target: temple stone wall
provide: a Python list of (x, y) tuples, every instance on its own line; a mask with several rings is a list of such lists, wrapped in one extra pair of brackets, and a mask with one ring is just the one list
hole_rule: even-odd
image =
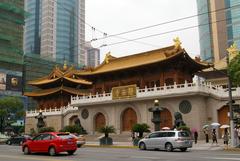
[[(61, 129), (65, 126), (70, 124), (71, 117), (77, 116), (80, 120), (81, 124), (86, 131), (90, 134), (96, 134), (95, 123), (95, 118), (98, 113), (102, 113), (105, 117), (106, 125), (113, 125), (116, 129), (117, 134), (122, 134), (122, 116), (124, 111), (128, 108), (130, 108), (134, 110), (137, 116), (137, 123), (147, 123), (150, 127), (151, 131), (155, 130), (154, 129), (154, 125), (151, 121), (152, 117), (152, 113), (147, 110), (151, 107), (153, 107), (153, 103), (155, 99), (158, 99), (160, 106), (167, 109), (171, 114), (173, 126), (174, 124), (174, 112), (181, 112), (179, 108), (179, 104), (184, 100), (188, 100), (191, 104), (191, 112), (184, 114), (182, 113), (183, 120), (186, 124), (186, 125), (192, 129), (197, 129), (199, 134), (199, 139), (204, 139), (204, 134), (202, 128), (202, 126), (206, 124), (210, 124), (213, 122), (218, 122), (218, 110), (226, 104), (227, 100), (223, 100), (217, 99), (213, 97), (199, 94), (190, 95), (180, 96), (165, 98), (152, 98), (148, 100), (131, 100), (123, 102), (118, 102), (107, 104), (103, 104), (83, 106), (79, 107), (79, 110), (71, 111), (64, 114), (55, 115), (47, 116), (45, 120), (47, 126), (53, 126), (57, 131)], [(31, 128), (33, 128), (36, 130), (37, 119), (33, 117), (26, 117), (26, 133), (29, 133)], [(83, 118), (82, 111), (87, 109), (88, 113), (87, 117)], [(240, 103), (239, 99), (236, 103)]]

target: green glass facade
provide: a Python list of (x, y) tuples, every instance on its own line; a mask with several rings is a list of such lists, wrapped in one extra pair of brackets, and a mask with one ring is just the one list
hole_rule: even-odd
[[(9, 95), (22, 96), (22, 79), (23, 59), (23, 33), (24, 17), (27, 15), (23, 8), (24, 8), (24, 0), (0, 0), (0, 96)], [(11, 83), (11, 79), (17, 79), (17, 86), (13, 87)]]

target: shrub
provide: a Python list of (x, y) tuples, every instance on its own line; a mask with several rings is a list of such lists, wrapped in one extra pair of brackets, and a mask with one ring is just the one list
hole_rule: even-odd
[(145, 123), (141, 123), (143, 124), (136, 123), (138, 124), (134, 124), (132, 128), (133, 133), (134, 132), (138, 132), (139, 134), (139, 138), (142, 138), (143, 137), (143, 133), (146, 132), (150, 132), (149, 128), (151, 128)]
[(115, 133), (116, 129), (115, 130), (114, 126), (104, 126), (106, 127), (102, 127), (98, 129), (98, 132), (103, 133), (104, 133), (106, 138), (109, 136), (109, 133)]
[(39, 133), (48, 132), (55, 132), (55, 129), (52, 127), (41, 127), (43, 128), (39, 128), (38, 131)]
[(62, 132), (67, 132), (81, 134), (86, 134), (86, 132), (81, 126), (77, 125), (67, 125), (69, 126), (65, 126), (62, 130), (59, 131)]

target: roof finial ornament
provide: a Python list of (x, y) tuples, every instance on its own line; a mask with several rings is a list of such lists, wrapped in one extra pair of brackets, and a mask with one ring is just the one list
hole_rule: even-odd
[(106, 53), (105, 58), (104, 60), (107, 65), (109, 62), (109, 60), (111, 56), (111, 52), (109, 51), (110, 52)]
[(68, 61), (64, 60), (63, 70), (67, 70), (67, 62)]
[(181, 49), (181, 44), (182, 44), (179, 38), (180, 37), (176, 37), (174, 40), (173, 38), (174, 44), (175, 47), (173, 48), (177, 49)]
[(240, 52), (239, 51), (237, 47), (237, 44), (234, 42), (230, 47), (225, 50), (227, 50), (229, 55), (229, 59), (230, 61), (236, 56), (238, 56), (236, 55)]

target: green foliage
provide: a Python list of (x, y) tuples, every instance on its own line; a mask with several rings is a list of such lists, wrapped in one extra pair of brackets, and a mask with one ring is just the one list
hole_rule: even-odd
[(62, 130), (61, 128), (60, 132), (67, 132), (81, 134), (86, 134), (86, 132), (81, 126), (77, 125), (67, 125), (69, 126), (65, 126)]
[(115, 133), (116, 132), (116, 128), (115, 130), (114, 126), (104, 126), (106, 127), (102, 127), (98, 129), (98, 132), (106, 134), (105, 135), (105, 137), (108, 137), (109, 133)]
[(11, 123), (10, 122), (6, 122), (7, 118), (11, 116), (13, 116), (15, 117), (10, 119), (12, 120), (9, 120), (13, 122), (17, 120), (17, 119), (21, 119), (24, 115), (25, 114), (23, 102), (19, 97), (3, 97), (1, 98), (0, 99), (0, 130), (2, 130), (4, 126), (6, 126), (7, 123)]
[(229, 65), (228, 70), (229, 73), (234, 86), (240, 86), (240, 53), (232, 60), (231, 61)]
[(134, 124), (132, 128), (133, 133), (134, 132), (138, 132), (139, 133), (139, 137), (142, 138), (143, 137), (143, 133), (146, 132), (150, 132), (149, 128), (151, 128), (145, 123), (141, 123), (143, 124), (136, 123), (138, 124)]
[(39, 129), (38, 130), (39, 133), (50, 132), (55, 132), (55, 129), (52, 127), (43, 127)]
[(36, 134), (36, 132), (34, 128), (31, 128), (30, 130), (30, 134), (31, 136), (35, 136)]

